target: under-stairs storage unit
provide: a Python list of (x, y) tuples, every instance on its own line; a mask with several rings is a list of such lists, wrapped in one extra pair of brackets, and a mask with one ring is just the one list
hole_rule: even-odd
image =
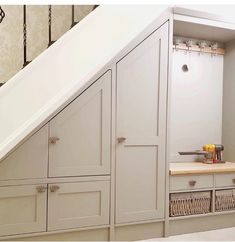
[[(207, 53), (190, 53), (199, 50), (199, 46), (191, 45), (173, 45), (173, 35), (179, 33), (194, 35), (196, 30), (197, 38), (209, 38), (211, 31), (222, 44), (235, 39), (235, 23), (227, 23), (217, 17), (200, 12), (176, 8), (170, 8), (160, 14), (158, 6), (100, 6), (77, 25), (0, 89), (0, 119), (2, 123), (0, 134), (0, 240), (14, 239), (47, 240), (135, 240), (193, 231), (195, 227), (199, 230), (219, 228), (218, 220), (226, 227), (235, 226), (234, 211), (219, 211), (218, 202), (220, 190), (229, 190), (230, 196), (234, 188), (235, 166), (227, 163), (226, 174), (216, 174), (224, 172), (223, 167), (217, 168), (211, 173), (203, 166), (201, 173), (193, 173), (198, 166), (188, 169), (185, 173), (169, 175), (169, 160), (179, 164), (178, 147), (185, 147), (202, 142), (206, 138), (221, 140), (222, 113), (223, 115), (223, 139), (228, 147), (228, 157), (233, 157), (233, 129), (227, 130), (235, 115), (229, 118), (234, 96), (234, 42), (230, 43), (227, 49), (220, 47), (218, 53), (210, 46), (206, 49)], [(171, 214), (170, 205), (173, 200), (180, 201), (182, 206)], [(206, 79), (198, 72), (197, 66), (207, 73), (206, 67), (216, 72), (209, 71)], [(183, 62), (194, 59), (198, 65), (191, 66)], [(184, 206), (191, 206), (187, 212)], [(200, 127), (205, 128), (204, 136)], [(196, 115), (195, 110), (199, 110), (200, 115)], [(191, 39), (196, 36), (184, 36)], [(222, 75), (224, 65), (224, 83)], [(202, 103), (209, 97), (209, 102)], [(209, 65), (203, 65), (202, 60)], [(180, 103), (184, 108), (178, 108)]]

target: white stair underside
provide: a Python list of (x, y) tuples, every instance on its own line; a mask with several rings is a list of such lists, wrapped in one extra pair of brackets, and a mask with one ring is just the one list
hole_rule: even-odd
[(4, 158), (12, 149), (55, 114), (60, 108), (85, 89), (94, 79), (93, 77), (103, 68), (111, 63), (112, 59), (127, 46), (153, 22), (154, 22), (165, 7), (157, 5), (153, 5), (111, 6), (107, 5), (99, 7), (85, 18), (77, 25), (73, 29), (69, 31), (54, 44), (31, 63), (12, 78), (0, 89), (0, 159)]

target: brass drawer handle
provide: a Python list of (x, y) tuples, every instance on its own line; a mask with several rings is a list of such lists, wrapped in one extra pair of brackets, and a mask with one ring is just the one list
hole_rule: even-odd
[(189, 185), (192, 186), (192, 187), (196, 185), (196, 181), (192, 180), (193, 181), (189, 181)]
[(58, 137), (50, 137), (49, 139), (49, 143), (52, 144), (56, 144), (56, 142), (60, 140)]
[(38, 193), (44, 193), (47, 189), (47, 187), (45, 186), (37, 186), (36, 189)]
[(57, 185), (53, 185), (51, 186), (50, 187), (50, 191), (53, 192), (57, 192), (55, 191), (59, 190), (60, 187)]
[(117, 139), (118, 143), (122, 143), (126, 141), (126, 138), (124, 137), (118, 137)]

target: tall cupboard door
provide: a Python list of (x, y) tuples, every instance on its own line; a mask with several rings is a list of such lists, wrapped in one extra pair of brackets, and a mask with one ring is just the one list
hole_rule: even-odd
[(18, 186), (0, 187), (0, 236), (19, 234), (27, 233), (40, 232), (46, 231), (46, 216), (47, 188), (47, 184), (43, 185), (30, 185)]
[(54, 118), (50, 121), (49, 156), (49, 177), (69, 176), (92, 175), (102, 175), (110, 173), (110, 145), (111, 111), (111, 71), (109, 70), (61, 112)]
[(92, 181), (88, 182), (64, 183), (49, 184), (48, 211), (48, 231), (54, 230), (75, 228), (82, 227), (101, 225), (109, 225), (109, 186), (110, 181)]
[(168, 23), (166, 23), (147, 38), (117, 63), (117, 121), (116, 166), (116, 223), (122, 223), (153, 219), (164, 218), (165, 176), (165, 159), (166, 127), (166, 108), (167, 86), (168, 46)]

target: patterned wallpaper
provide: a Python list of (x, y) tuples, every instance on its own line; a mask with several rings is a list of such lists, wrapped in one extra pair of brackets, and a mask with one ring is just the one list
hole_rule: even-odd
[[(23, 5), (1, 5), (6, 15), (0, 26), (0, 83), (8, 80), (22, 68), (23, 64)], [(38, 56), (41, 52), (47, 48), (48, 44), (48, 5), (27, 5), (26, 20), (27, 18), (27, 60), (29, 61)], [(72, 21), (72, 5), (52, 5), (52, 40), (55, 40), (62, 36), (64, 33), (70, 29)], [(79, 21), (92, 11), (94, 5), (76, 5), (74, 8), (75, 22)]]

